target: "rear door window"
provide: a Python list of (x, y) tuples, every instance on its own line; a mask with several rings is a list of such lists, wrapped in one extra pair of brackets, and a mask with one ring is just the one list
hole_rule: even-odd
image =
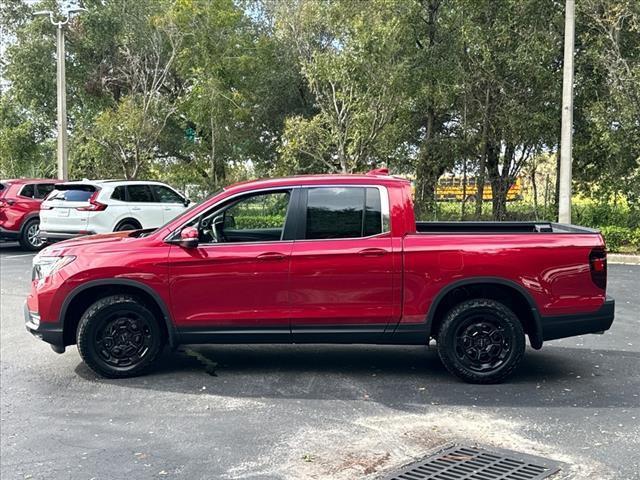
[(34, 197), (35, 191), (35, 185), (33, 184), (26, 184), (21, 190), (19, 195), (23, 197), (32, 198)]
[(46, 184), (38, 184), (36, 190), (35, 198), (40, 199), (44, 199), (48, 194), (52, 192), (54, 188), (53, 184), (48, 183)]
[(376, 188), (352, 187), (322, 187), (308, 189), (306, 216), (306, 239), (324, 239), (355, 238), (376, 235), (383, 232), (383, 227), (380, 191)]
[(151, 190), (148, 185), (130, 185), (127, 187), (128, 193), (128, 202), (146, 203), (150, 203), (154, 202), (154, 198)]

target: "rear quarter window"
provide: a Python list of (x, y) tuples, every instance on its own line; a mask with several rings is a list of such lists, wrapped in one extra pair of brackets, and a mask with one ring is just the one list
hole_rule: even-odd
[(110, 198), (115, 200), (124, 201), (126, 200), (126, 196), (125, 187), (123, 186), (119, 186), (114, 189), (114, 190)]

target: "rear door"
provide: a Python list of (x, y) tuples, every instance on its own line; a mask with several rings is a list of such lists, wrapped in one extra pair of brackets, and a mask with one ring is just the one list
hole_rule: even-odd
[(149, 184), (133, 184), (127, 186), (129, 208), (132, 216), (138, 220), (143, 228), (155, 228), (164, 224), (164, 218), (163, 205), (156, 200)]
[(305, 189), (302, 194), (300, 216), (297, 220), (300, 226), (292, 252), (290, 297), (292, 313), (291, 325), (294, 341), (349, 341), (353, 339), (372, 341), (380, 335), (397, 314), (394, 303), (400, 301), (394, 295), (394, 272), (401, 268), (394, 259), (389, 223), (389, 203), (386, 189), (379, 187), (321, 187)]
[(40, 229), (46, 232), (73, 233), (87, 233), (88, 218), (90, 212), (82, 209), (90, 207), (90, 200), (98, 189), (95, 185), (70, 183), (71, 184), (56, 184), (54, 189), (46, 199), (41, 204), (40, 216), (41, 220)]
[(186, 207), (184, 198), (176, 192), (167, 186), (153, 184), (151, 187), (157, 201), (161, 203), (163, 208), (163, 223), (167, 223), (185, 210)]

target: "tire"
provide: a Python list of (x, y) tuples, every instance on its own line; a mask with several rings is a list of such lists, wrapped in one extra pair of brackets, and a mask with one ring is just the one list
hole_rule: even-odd
[(46, 241), (40, 238), (39, 233), (40, 233), (39, 226), (40, 222), (39, 218), (32, 218), (25, 222), (20, 232), (18, 240), (20, 245), (24, 250), (33, 251), (37, 251), (41, 249), (46, 245)]
[(88, 308), (81, 317), (77, 332), (77, 347), (84, 362), (98, 375), (108, 378), (121, 378), (137, 376), (145, 373), (160, 355), (164, 343), (163, 332), (155, 315), (140, 299), (134, 296), (120, 294), (106, 297), (97, 301)]
[(132, 220), (125, 220), (115, 226), (114, 232), (124, 231), (137, 230), (141, 228), (141, 226), (134, 221)]
[(525, 348), (525, 337), (522, 324), (513, 312), (500, 302), (489, 299), (472, 299), (457, 305), (448, 312), (437, 335), (437, 346), (440, 359), (448, 371), (469, 383), (482, 384), (500, 383), (515, 371), (523, 359)]

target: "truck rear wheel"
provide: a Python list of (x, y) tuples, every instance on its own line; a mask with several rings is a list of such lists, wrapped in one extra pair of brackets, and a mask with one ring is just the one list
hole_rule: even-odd
[(513, 312), (500, 302), (489, 299), (473, 299), (461, 303), (448, 312), (437, 335), (438, 353), (445, 367), (452, 373), (467, 382), (480, 384), (499, 383), (512, 374), (522, 361), (525, 348), (525, 337), (521, 323)]
[(161, 353), (163, 344), (163, 333), (154, 314), (144, 303), (134, 296), (126, 295), (113, 295), (98, 300), (87, 309), (80, 320), (77, 332), (77, 346), (83, 361), (98, 375), (109, 378), (120, 378), (136, 376), (145, 372)]

